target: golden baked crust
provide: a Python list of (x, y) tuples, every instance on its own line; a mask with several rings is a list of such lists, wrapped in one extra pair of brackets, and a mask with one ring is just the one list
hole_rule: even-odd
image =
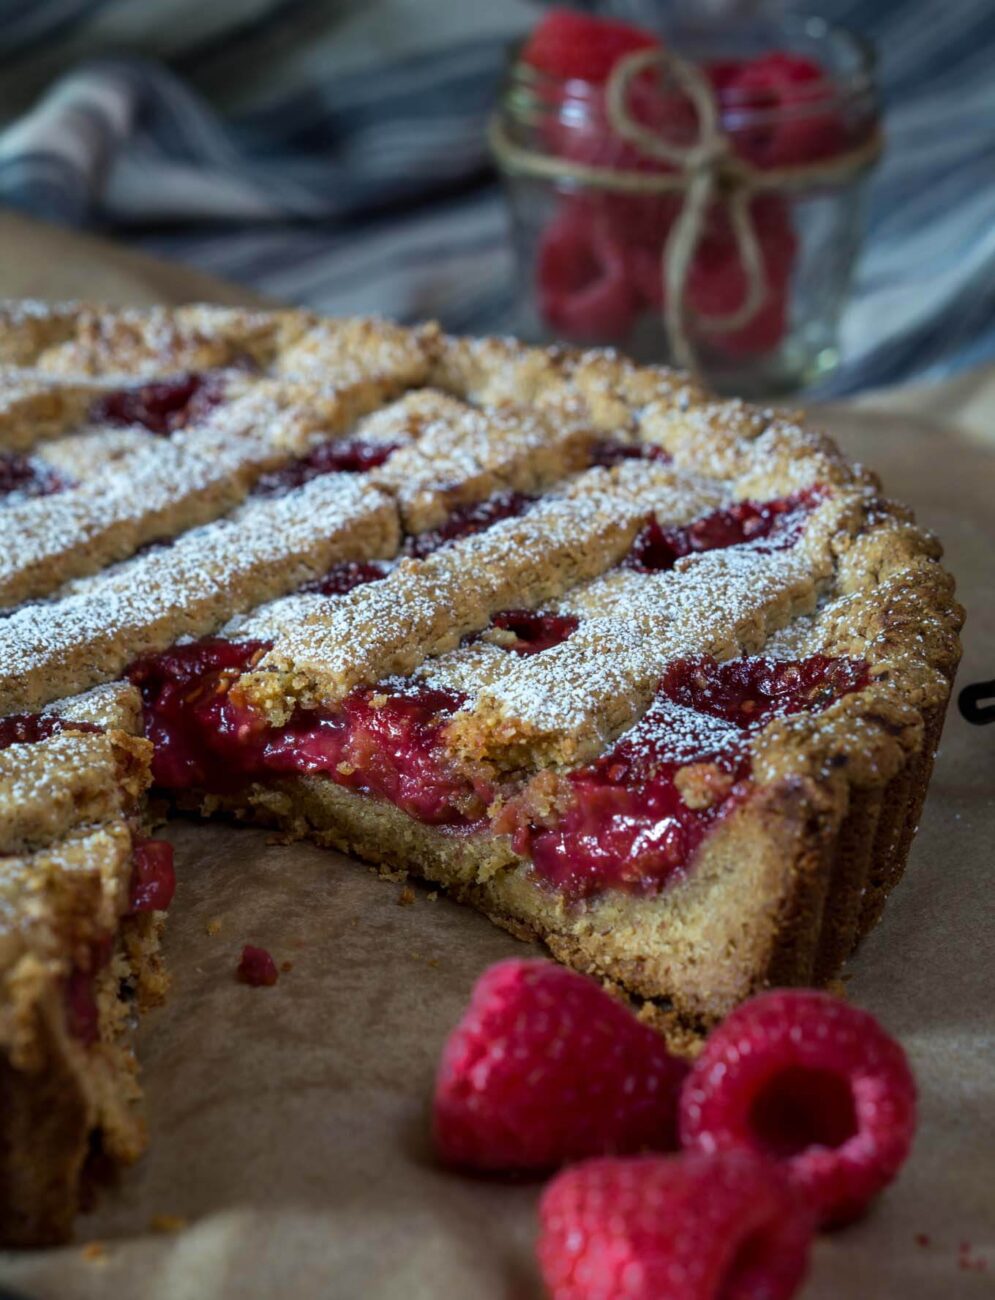
[[(662, 368), (640, 368), (612, 352), (530, 348), (506, 339), (465, 340), (370, 320), (326, 321), (304, 312), (263, 313), (197, 306), (141, 312), (27, 303), (0, 308), (0, 450), (41, 459), (69, 484), (61, 491), (0, 504), (0, 716), (45, 709), (64, 729), (0, 750), (0, 1076), (0, 1239), (23, 1243), (59, 1239), (69, 1232), (82, 1160), (93, 1131), (122, 1160), (141, 1149), (134, 1072), (117, 985), (122, 977), (149, 1003), (165, 988), (155, 948), (161, 916), (127, 916), (127, 878), (151, 760), (136, 689), (117, 680), (134, 659), (204, 635), (264, 642), (229, 694), (273, 727), (302, 709), (335, 710), (349, 693), (401, 676), (416, 689), (458, 692), (462, 702), (439, 737), (450, 769), (495, 783), (487, 824), (466, 835), (417, 821), (390, 802), (313, 775), (280, 778), (221, 797), (188, 792), (183, 801), (280, 826), (441, 883), (516, 933), (542, 939), (559, 959), (622, 985), (666, 1030), (682, 1035), (714, 1020), (758, 987), (829, 980), (877, 918), (906, 861), (957, 664), (961, 616), (935, 540), (829, 441), (793, 414), (715, 400), (692, 379)], [(714, 826), (686, 871), (648, 895), (608, 887), (581, 901), (545, 889), (506, 831), (516, 801), (541, 817), (556, 815), (564, 774), (595, 759), (644, 716), (668, 663), (702, 654), (728, 661), (746, 653), (776, 660), (849, 657), (867, 664), (867, 682), (822, 710), (777, 717), (750, 737), (752, 796)], [(649, 515), (678, 528), (734, 502), (806, 499), (797, 540), (782, 549), (741, 545), (686, 554), (664, 572), (643, 572), (620, 564)], [(60, 989), (96, 933), (114, 940), (114, 957), (98, 974), (99, 1041), (86, 1048), (67, 1033)], [(108, 415), (123, 388), (163, 381), (209, 393), (157, 430)], [(571, 637), (529, 658), (514, 654), (494, 615), (523, 607), (577, 620)], [(385, 452), (355, 473), (325, 473), (271, 494), (266, 478), (351, 441)], [(451, 516), (505, 494), (529, 497), (476, 534), (423, 551), (417, 543)], [(386, 561), (387, 576), (340, 595), (321, 595), (313, 582), (346, 561)], [(674, 781), (689, 809), (708, 805), (711, 773), (688, 763)], [(605, 439), (639, 457), (598, 457)]]

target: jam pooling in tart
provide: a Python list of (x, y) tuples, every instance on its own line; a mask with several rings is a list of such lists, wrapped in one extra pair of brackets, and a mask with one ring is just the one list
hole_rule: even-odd
[(398, 443), (368, 441), (360, 437), (324, 442), (305, 455), (280, 468), (263, 474), (255, 484), (252, 495), (265, 497), (281, 495), (305, 484), (316, 478), (333, 472), (362, 473), (378, 467), (385, 463), (398, 447)]
[(611, 887), (636, 892), (656, 892), (674, 872), (686, 866), (709, 829), (749, 793), (750, 736), (776, 717), (823, 710), (843, 695), (868, 684), (867, 664), (857, 660), (816, 655), (801, 660), (778, 662), (756, 656), (719, 663), (707, 656), (675, 660), (663, 674), (656, 698), (644, 717), (597, 761), (567, 775), (569, 804), (554, 827), (519, 827), (514, 847), (531, 855), (537, 877), (570, 897), (585, 897)]
[(572, 615), (518, 609), (499, 612), (492, 617), (490, 626), (513, 636), (514, 640), (501, 638), (497, 643), (504, 649), (521, 656), (529, 656), (551, 648), (567, 640), (579, 625), (579, 619)]
[(12, 505), (25, 499), (51, 495), (72, 486), (71, 482), (63, 477), (55, 468), (36, 458), (15, 453), (1, 453), (0, 458), (0, 500)]
[(650, 443), (627, 443), (617, 440), (604, 440), (593, 443), (590, 450), (590, 465), (609, 468), (628, 460), (645, 460), (660, 463), (671, 463), (672, 457), (663, 447)]
[(326, 596), (343, 595), (359, 586), (385, 578), (391, 572), (388, 562), (375, 561), (347, 561), (334, 566), (324, 575), (306, 582), (298, 590), (305, 593), (315, 593)]
[(31, 713), (22, 713), (0, 718), (0, 751), (15, 744), (35, 744), (66, 731), (89, 733), (100, 733), (103, 729), (95, 724), (79, 721), (64, 719), (56, 715)]
[[(531, 856), (537, 876), (567, 896), (583, 897), (610, 887), (646, 892), (659, 889), (673, 872), (687, 865), (711, 825), (749, 792), (749, 737), (775, 717), (822, 710), (840, 696), (868, 684), (864, 662), (816, 655), (803, 660), (778, 662), (756, 657), (718, 663), (707, 656), (674, 661), (663, 675), (656, 698), (645, 716), (599, 760), (564, 777), (565, 808), (554, 826), (517, 825), (514, 840), (517, 851)], [(144, 695), (147, 734), (154, 743), (153, 778), (168, 789), (196, 788), (217, 793), (234, 792), (248, 783), (291, 774), (320, 774), (345, 787), (384, 798), (414, 818), (427, 824), (469, 827), (481, 823), (494, 792), (486, 782), (451, 769), (442, 750), (441, 731), (465, 701), (459, 693), (398, 681), (355, 690), (332, 712), (298, 709), (286, 724), (274, 728), (231, 697), (229, 686), (267, 651), (266, 642), (234, 643), (208, 639), (138, 661), (129, 673)]]
[(442, 754), (439, 733), (464, 701), (460, 694), (399, 682), (358, 689), (346, 697), (333, 712), (298, 709), (285, 725), (276, 728), (231, 698), (229, 687), (240, 674), (253, 666), (269, 647), (263, 642), (236, 643), (209, 639), (137, 661), (128, 674), (143, 693), (147, 734), (155, 746), (152, 768), (155, 783), (167, 789), (197, 788), (216, 793), (234, 792), (250, 782), (294, 774), (322, 774), (338, 784), (383, 797), (414, 818), (428, 824), (466, 826), (481, 820), (491, 796), (490, 790), (450, 771)]
[(665, 527), (653, 516), (638, 534), (629, 553), (623, 562), (624, 566), (642, 572), (656, 572), (670, 570), (677, 561), (687, 555), (744, 544), (766, 542), (769, 550), (788, 548), (797, 541), (809, 512), (825, 498), (824, 488), (816, 487), (766, 502), (743, 501), (709, 513), (686, 525)]
[(422, 558), (447, 544), (478, 533), (501, 521), (522, 515), (533, 502), (533, 498), (513, 491), (501, 491), (482, 501), (455, 508), (439, 528), (405, 538), (401, 553), (407, 557)]
[(89, 408), (88, 418), (94, 423), (120, 426), (139, 425), (155, 435), (166, 436), (204, 417), (224, 400), (225, 384), (223, 375), (215, 371), (182, 373), (168, 378), (109, 392), (96, 399)]

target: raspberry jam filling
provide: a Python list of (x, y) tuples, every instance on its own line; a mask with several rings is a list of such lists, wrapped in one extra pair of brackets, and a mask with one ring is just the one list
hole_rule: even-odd
[(99, 1036), (99, 1016), (94, 987), (95, 971), (74, 968), (65, 981), (63, 994), (68, 1032), (84, 1046), (89, 1046), (96, 1042)]
[(424, 533), (407, 536), (402, 551), (403, 555), (416, 558), (422, 558), (447, 544), (478, 533), (501, 521), (522, 515), (533, 502), (533, 498), (517, 492), (501, 491), (483, 501), (455, 508), (439, 528)]
[(132, 855), (133, 865), (129, 897), (129, 914), (167, 910), (172, 900), (176, 884), (172, 845), (166, 841), (149, 838), (135, 840)]
[(98, 975), (110, 962), (114, 949), (114, 937), (109, 935), (88, 944), (83, 962), (73, 967), (63, 982), (62, 988), (67, 1030), (69, 1034), (85, 1047), (91, 1046), (99, 1040), (99, 1011), (96, 994), (96, 980)]
[(23, 713), (0, 718), (0, 751), (16, 744), (35, 744), (66, 731), (90, 733), (100, 733), (103, 729), (97, 725), (80, 721), (66, 720), (54, 715)]
[[(63, 982), (62, 988), (67, 1030), (71, 1036), (88, 1048), (98, 1041), (100, 1034), (99, 1011), (96, 992), (97, 976), (110, 964), (115, 948), (114, 936), (108, 935), (85, 946), (83, 961), (73, 967)], [(175, 889), (172, 846), (167, 842), (149, 838), (139, 838), (134, 841), (132, 853), (132, 872), (129, 889), (128, 915), (167, 909), (171, 903)]]
[(247, 944), (243, 948), (239, 963), (236, 969), (236, 980), (252, 987), (262, 987), (273, 986), (278, 982), (279, 974), (275, 961), (267, 949)]
[(0, 499), (6, 500), (7, 504), (16, 504), (25, 499), (50, 495), (73, 486), (72, 482), (62, 477), (53, 467), (34, 457), (20, 455), (16, 453), (2, 453), (0, 457)]
[(585, 897), (609, 887), (644, 893), (656, 892), (673, 873), (685, 867), (712, 826), (748, 795), (750, 771), (749, 737), (775, 717), (823, 710), (836, 699), (868, 684), (867, 665), (861, 661), (817, 655), (798, 661), (776, 662), (757, 657), (718, 663), (708, 656), (674, 661), (663, 676), (654, 702), (644, 717), (599, 760), (568, 775), (569, 805), (557, 824), (550, 829), (520, 828), (515, 835), (516, 850), (531, 854), (537, 877), (570, 897)]
[(357, 438), (322, 443), (306, 455), (277, 470), (262, 475), (254, 487), (253, 495), (268, 497), (282, 495), (318, 477), (334, 472), (361, 473), (383, 465), (400, 444), (388, 442), (373, 442)]
[(800, 536), (809, 512), (824, 499), (824, 490), (815, 486), (786, 497), (764, 502), (743, 501), (705, 515), (684, 526), (664, 527), (653, 516), (637, 536), (623, 565), (641, 572), (658, 572), (670, 570), (679, 559), (691, 554), (762, 541), (770, 543), (764, 550), (782, 549), (793, 545)]
[(508, 610), (494, 614), (490, 627), (511, 635), (507, 640), (503, 636), (498, 642), (503, 649), (521, 656), (529, 656), (553, 647), (567, 640), (579, 626), (579, 620), (574, 616), (523, 610)]
[(119, 426), (138, 425), (157, 435), (166, 436), (204, 417), (224, 400), (225, 384), (222, 374), (210, 372), (188, 372), (132, 388), (125, 388), (105, 394), (92, 403), (89, 410), (89, 420), (95, 423)]
[(155, 747), (152, 770), (157, 785), (170, 789), (196, 788), (216, 793), (232, 793), (248, 783), (294, 774), (320, 774), (348, 788), (380, 796), (422, 823), (468, 827), (481, 819), (492, 794), (488, 788), (448, 771), (442, 756), (438, 735), (464, 699), (457, 693), (390, 682), (350, 693), (333, 712), (299, 709), (286, 724), (276, 728), (230, 697), (230, 685), (269, 648), (262, 642), (234, 643), (208, 639), (135, 662), (128, 674), (143, 694), (146, 730)]
[(313, 593), (329, 596), (345, 594), (359, 586), (385, 578), (390, 571), (390, 565), (382, 561), (350, 561), (336, 565), (321, 577), (311, 580), (298, 589), (300, 592)]
[(628, 460), (643, 460), (661, 463), (671, 463), (672, 457), (663, 447), (649, 443), (626, 443), (613, 439), (596, 442), (591, 448), (590, 459), (591, 465), (609, 468)]

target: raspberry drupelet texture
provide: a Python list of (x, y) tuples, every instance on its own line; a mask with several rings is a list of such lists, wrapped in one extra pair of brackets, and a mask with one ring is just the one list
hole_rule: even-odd
[(676, 1145), (674, 1120), (677, 1092), (688, 1067), (669, 1053), (662, 1039), (589, 978), (543, 960), (511, 959), (492, 966), (477, 983), (469, 1008), (447, 1042), (440, 1064), (434, 1101), (434, 1130), (438, 1153), (448, 1163), (484, 1171), (535, 1171), (597, 1154), (673, 1149)]
[(757, 1157), (739, 1152), (719, 1157), (697, 1153), (675, 1157), (650, 1156), (591, 1160), (561, 1173), (546, 1189), (540, 1207), (539, 1265), (553, 1300), (788, 1300), (805, 1277), (812, 1231), (812, 1216), (782, 1175)]
[(823, 1226), (839, 1226), (859, 1216), (874, 1196), (893, 1180), (909, 1153), (916, 1121), (915, 1083), (902, 1047), (884, 1031), (872, 1015), (819, 991), (784, 990), (760, 995), (735, 1010), (710, 1036), (682, 1090), (680, 1127), (683, 1146), (711, 1153), (746, 1147), (782, 1163), (789, 1176), (810, 1200)]

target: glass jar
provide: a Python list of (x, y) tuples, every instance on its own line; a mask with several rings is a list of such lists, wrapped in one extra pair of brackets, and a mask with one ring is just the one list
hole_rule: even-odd
[[(752, 20), (668, 33), (665, 50), (690, 63), (709, 112), (696, 105), (679, 74), (650, 55), (621, 92), (585, 81), (556, 79), (513, 57), (492, 127), (492, 144), (509, 195), (518, 280), (517, 333), (534, 341), (618, 346), (642, 362), (692, 363), (716, 390), (757, 397), (791, 392), (828, 374), (838, 362), (838, 328), (860, 244), (862, 185), (878, 151), (878, 113), (871, 52), (856, 36), (816, 19)], [(693, 180), (709, 167), (708, 196), (695, 217), (687, 214)], [(710, 117), (720, 138), (703, 147)]]

